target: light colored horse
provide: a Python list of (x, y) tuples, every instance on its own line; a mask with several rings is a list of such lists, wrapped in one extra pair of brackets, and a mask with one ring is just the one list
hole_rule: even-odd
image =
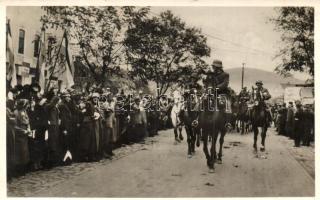
[[(175, 140), (176, 142), (180, 142), (184, 139), (182, 135), (182, 129), (183, 125), (181, 121), (180, 116), (179, 116), (183, 108), (183, 99), (181, 95), (178, 91), (174, 91), (173, 94), (174, 101), (172, 109), (170, 114), (172, 122), (173, 128), (174, 128)], [(178, 134), (178, 130), (179, 132), (179, 137)]]

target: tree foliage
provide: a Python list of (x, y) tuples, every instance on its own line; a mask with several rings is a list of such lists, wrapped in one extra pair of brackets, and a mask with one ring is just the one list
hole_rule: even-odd
[(280, 49), (279, 54), (275, 57), (280, 57), (282, 61), (280, 65), (277, 66), (275, 70), (282, 75), (286, 75), (290, 74), (290, 71), (295, 71), (306, 72), (313, 76), (314, 76), (314, 8), (310, 7), (282, 7), (277, 10), (279, 14), (275, 19), (270, 19), (275, 23), (277, 30), (282, 31), (282, 39), (284, 43), (284, 47)]
[(134, 7), (83, 7), (55, 7), (42, 7), (45, 9), (46, 13), (41, 20), (47, 28), (60, 28), (67, 31), (68, 37), (74, 41), (79, 45), (80, 49), (81, 62), (85, 64), (95, 79), (99, 83), (104, 83), (106, 76), (120, 73), (120, 65), (123, 64), (123, 36), (126, 28), (132, 16), (141, 16), (148, 13), (148, 8), (135, 9)]
[(161, 94), (165, 93), (171, 85), (176, 84), (182, 85), (190, 82), (190, 78), (191, 76), (197, 79), (201, 77), (196, 75), (200, 73), (201, 69), (206, 65), (202, 58), (210, 55), (210, 48), (207, 46), (206, 39), (201, 33), (199, 29), (187, 27), (185, 23), (179, 18), (175, 16), (169, 11), (166, 11), (155, 17), (145, 17), (135, 18), (130, 21), (124, 42), (126, 49), (127, 61), (131, 66), (130, 75), (133, 77), (138, 77), (146, 83), (149, 81), (154, 81), (159, 89)]

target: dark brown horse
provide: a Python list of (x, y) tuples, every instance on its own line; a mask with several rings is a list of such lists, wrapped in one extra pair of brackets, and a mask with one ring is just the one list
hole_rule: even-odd
[(184, 96), (184, 105), (179, 115), (179, 116), (185, 127), (186, 132), (187, 136), (188, 150), (188, 158), (191, 158), (192, 156), (195, 152), (195, 145), (200, 146), (200, 131), (197, 120), (199, 115), (199, 102), (198, 97), (194, 94), (186, 93)]
[(239, 101), (239, 107), (237, 116), (237, 120), (239, 126), (238, 125), (237, 128), (237, 132), (240, 132), (238, 131), (240, 125), (240, 128), (241, 134), (248, 133), (249, 129), (248, 128), (250, 118), (249, 117), (248, 105), (247, 105), (246, 101), (240, 100)]
[[(214, 172), (214, 166), (216, 159), (221, 165), (222, 161), (222, 150), (224, 141), (224, 137), (227, 131), (226, 127), (227, 115), (223, 110), (225, 105), (221, 104), (219, 99), (217, 95), (216, 89), (213, 95), (211, 92), (212, 88), (209, 88), (202, 96), (200, 108), (199, 119), (199, 126), (202, 130), (203, 142), (203, 150), (205, 154), (207, 161), (207, 165), (209, 168), (209, 172), (212, 173)], [(220, 146), (218, 156), (216, 150), (216, 142), (218, 138), (220, 132), (220, 140), (219, 138)], [(208, 136), (212, 136), (211, 144), (211, 148), (209, 153), (208, 149)]]
[(253, 147), (256, 152), (257, 150), (257, 138), (259, 133), (259, 129), (257, 128), (261, 127), (261, 145), (260, 150), (263, 151), (265, 150), (265, 144), (266, 134), (268, 127), (268, 122), (266, 106), (263, 100), (263, 97), (261, 93), (259, 92), (254, 92), (253, 97), (254, 104), (252, 105), (251, 117), (252, 126), (254, 134), (254, 142)]

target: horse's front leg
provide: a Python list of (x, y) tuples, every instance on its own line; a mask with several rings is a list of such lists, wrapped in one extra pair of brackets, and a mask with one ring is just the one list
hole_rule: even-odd
[(210, 158), (211, 158), (209, 154), (208, 147), (208, 131), (207, 131), (203, 129), (202, 130), (203, 147), (203, 150), (207, 160), (207, 165), (209, 168), (210, 164)]
[(257, 139), (259, 131), (257, 126), (253, 125), (254, 138), (254, 142), (253, 147), (256, 152), (257, 149)]
[(175, 142), (180, 142), (179, 138), (178, 137), (178, 130), (176, 129), (179, 129), (175, 126), (174, 125), (174, 130)]
[(186, 125), (185, 128), (187, 136), (188, 151), (187, 149), (188, 153), (188, 158), (191, 158), (192, 156), (192, 148), (191, 144), (192, 140), (191, 135), (191, 131), (192, 131), (190, 126), (188, 125)]
[(263, 127), (262, 129), (261, 136), (261, 143), (262, 147), (260, 149), (261, 151), (265, 151), (265, 141), (266, 137), (267, 127)]
[(211, 152), (211, 160), (209, 168), (209, 172), (212, 173), (214, 173), (214, 165), (215, 161), (217, 158), (216, 151), (216, 147), (217, 135), (218, 135), (216, 131), (215, 132), (215, 129), (212, 137)]
[(178, 130), (179, 128), (179, 139), (182, 141), (184, 139), (182, 133), (182, 125), (179, 125)]
[(200, 139), (201, 135), (200, 130), (199, 128), (194, 128), (195, 133), (196, 137), (196, 146), (199, 147), (200, 145)]
[(224, 142), (224, 138), (226, 133), (227, 132), (223, 130), (222, 132), (221, 130), (221, 133), (219, 141), (220, 144), (219, 149), (218, 157), (217, 162), (218, 164), (222, 164), (222, 151)]

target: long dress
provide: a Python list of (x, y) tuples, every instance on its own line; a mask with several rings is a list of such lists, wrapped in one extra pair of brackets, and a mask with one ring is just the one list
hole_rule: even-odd
[(18, 166), (23, 167), (27, 165), (29, 163), (30, 159), (28, 141), (28, 135), (25, 131), (29, 130), (30, 128), (29, 122), (29, 118), (25, 110), (15, 110), (14, 115), (15, 113), (16, 118), (15, 135), (15, 164)]
[(7, 177), (9, 178), (13, 176), (15, 165), (15, 132), (14, 128), (16, 123), (15, 115), (13, 114), (9, 108), (6, 109), (7, 127), (7, 135), (6, 139), (7, 143)]
[(79, 147), (78, 145), (79, 153), (79, 159), (82, 161), (89, 161), (94, 160), (97, 152), (96, 133), (95, 129), (96, 123), (94, 119), (94, 109), (93, 105), (89, 102), (86, 103), (86, 107), (81, 113), (81, 124), (79, 136)]

